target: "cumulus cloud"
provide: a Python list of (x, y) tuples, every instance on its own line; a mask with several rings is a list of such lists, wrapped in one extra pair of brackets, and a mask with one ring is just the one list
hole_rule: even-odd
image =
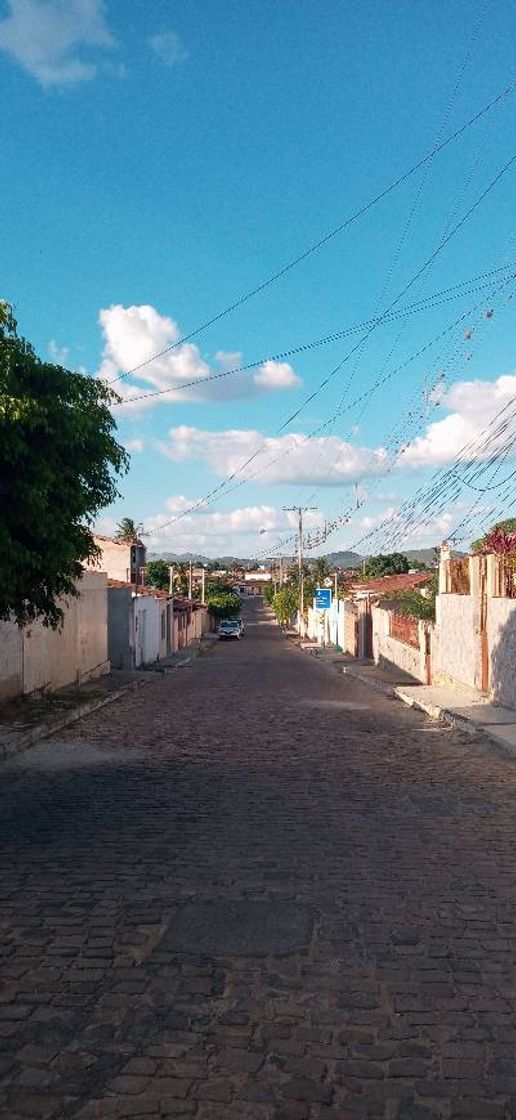
[[(446, 417), (429, 425), (424, 435), (415, 439), (404, 453), (400, 465), (416, 468), (439, 466), (451, 461), (462, 449), (480, 436), (486, 426), (503, 407), (516, 397), (516, 375), (504, 375), (491, 382), (480, 380), (458, 382), (442, 393), (439, 404), (450, 412)], [(471, 458), (480, 457), (474, 446), (471, 451)], [(490, 445), (488, 454), (492, 454), (494, 446)], [(515, 438), (516, 426), (512, 420)]]
[[(178, 324), (171, 317), (161, 315), (151, 304), (126, 307), (119, 304), (100, 310), (99, 319), (105, 342), (98, 376), (109, 382), (116, 381), (116, 389), (124, 402), (124, 412), (133, 412), (152, 407), (159, 403), (176, 403), (181, 400), (211, 402), (251, 396), (259, 392), (279, 391), (293, 388), (301, 382), (288, 363), (267, 361), (256, 372), (213, 380), (213, 374), (234, 369), (242, 363), (242, 353), (235, 351), (218, 350), (215, 358), (222, 369), (213, 371), (195, 344), (181, 341), (181, 332)], [(141, 399), (142, 395), (153, 391), (174, 390), (169, 394)], [(192, 388), (184, 388), (190, 382), (198, 382)], [(123, 380), (117, 381), (120, 374), (124, 375)]]
[[(278, 535), (295, 528), (295, 515), (267, 504), (255, 504), (228, 511), (196, 511), (169, 525), (171, 513), (179, 513), (195, 504), (195, 500), (181, 495), (169, 498), (165, 504), (167, 512), (150, 518), (146, 525), (148, 535), (145, 539), (149, 551), (168, 551), (183, 552), (204, 550), (211, 555), (230, 553), (243, 556), (261, 551), (269, 541), (272, 547)], [(320, 515), (307, 513), (305, 521), (307, 528), (320, 522)]]
[(126, 450), (131, 453), (141, 453), (144, 448), (144, 440), (137, 438), (126, 441), (124, 444)]
[(365, 477), (381, 474), (385, 470), (387, 457), (383, 449), (356, 448), (348, 442), (337, 437), (311, 438), (294, 432), (280, 437), (266, 437), (256, 430), (236, 429), (214, 432), (183, 425), (170, 430), (167, 442), (158, 442), (157, 446), (167, 457), (177, 462), (194, 459), (205, 461), (216, 475), (223, 477), (240, 469), (245, 461), (255, 454), (254, 459), (243, 472), (243, 477), (251, 478), (257, 470), (262, 483), (286, 483), (334, 486), (352, 484)]
[(166, 65), (171, 67), (185, 60), (188, 56), (187, 52), (183, 45), (179, 36), (173, 31), (164, 31), (151, 36), (148, 40), (149, 45), (157, 57)]
[(98, 52), (113, 49), (116, 43), (107, 25), (103, 0), (8, 0), (8, 15), (0, 23), (0, 49), (8, 54), (44, 86), (69, 85), (93, 78), (99, 70)]

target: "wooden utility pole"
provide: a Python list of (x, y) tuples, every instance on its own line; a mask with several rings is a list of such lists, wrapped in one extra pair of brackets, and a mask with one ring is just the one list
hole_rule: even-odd
[(188, 593), (188, 597), (191, 601), (193, 592), (193, 565), (190, 559), (189, 566), (189, 576)]
[(293, 507), (283, 507), (284, 512), (296, 512), (298, 515), (298, 575), (299, 597), (299, 626), (298, 628), (300, 636), (303, 636), (304, 628), (304, 586), (303, 563), (303, 514), (310, 511), (315, 511), (318, 507), (309, 507), (295, 506)]
[(174, 597), (174, 564), (169, 567), (169, 583), (170, 605), (170, 624), (171, 630), (170, 639), (171, 653), (174, 654)]

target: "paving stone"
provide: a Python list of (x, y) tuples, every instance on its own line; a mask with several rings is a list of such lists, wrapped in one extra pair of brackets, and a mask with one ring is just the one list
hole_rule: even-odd
[(0, 1112), (11, 1120), (59, 1120), (61, 1115), (88, 1120), (178, 1120), (499, 1120), (516, 1116), (516, 999), (515, 826), (516, 766), (479, 736), (473, 745), (459, 732), (430, 725), (424, 716), (360, 685), (291, 646), (252, 604), (245, 644), (220, 644), (187, 673), (164, 675), (69, 729), (66, 741), (52, 739), (3, 766), (0, 794), (2, 976)]

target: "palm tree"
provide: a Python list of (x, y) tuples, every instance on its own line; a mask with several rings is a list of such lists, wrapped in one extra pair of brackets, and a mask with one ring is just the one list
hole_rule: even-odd
[(143, 523), (136, 523), (132, 518), (124, 517), (117, 526), (117, 530), (115, 534), (116, 539), (132, 544), (137, 543), (143, 531)]
[(189, 588), (189, 563), (185, 562), (180, 562), (175, 564), (174, 578), (174, 582), (180, 595), (187, 595)]

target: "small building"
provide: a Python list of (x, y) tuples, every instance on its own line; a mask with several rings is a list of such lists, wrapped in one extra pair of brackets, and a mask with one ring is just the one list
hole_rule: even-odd
[(108, 579), (118, 580), (136, 587), (141, 586), (144, 582), (144, 572), (146, 561), (146, 546), (139, 540), (132, 543), (106, 536), (94, 535), (94, 541), (100, 553), (99, 559), (91, 560), (86, 566), (91, 570), (106, 572)]
[(204, 605), (181, 597), (173, 598), (167, 592), (149, 588), (141, 588), (137, 593), (131, 585), (115, 580), (108, 580), (108, 648), (112, 669), (134, 669), (155, 663), (186, 647), (206, 634), (210, 628), (210, 619), (208, 608)]

